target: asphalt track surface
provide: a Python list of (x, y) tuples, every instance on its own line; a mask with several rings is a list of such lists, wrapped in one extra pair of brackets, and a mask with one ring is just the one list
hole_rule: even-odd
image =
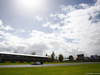
[(76, 65), (89, 64), (97, 64), (95, 63), (100, 64), (100, 62), (84, 62), (82, 63), (70, 63), (58, 64), (49, 64), (37, 65), (30, 65), (32, 64), (28, 65), (0, 65), (0, 68), (5, 68), (18, 67), (43, 67), (56, 66), (65, 66), (72, 65)]

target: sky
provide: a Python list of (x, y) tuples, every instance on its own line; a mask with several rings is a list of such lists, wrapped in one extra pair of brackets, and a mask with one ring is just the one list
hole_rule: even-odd
[(100, 0), (0, 0), (0, 52), (13, 52), (30, 54), (35, 51), (36, 55), (44, 55), (47, 53), (49, 56), (53, 51), (57, 57), (59, 54), (63, 54), (65, 58), (66, 57), (69, 57), (67, 56), (72, 55), (76, 58), (77, 54), (85, 54), (85, 56), (96, 55), (100, 55)]

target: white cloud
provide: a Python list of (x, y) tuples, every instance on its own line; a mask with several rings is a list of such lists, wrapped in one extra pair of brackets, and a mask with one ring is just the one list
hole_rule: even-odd
[(48, 23), (44, 23), (43, 26), (44, 27), (49, 27), (51, 24), (51, 22), (46, 22)]
[[(51, 17), (56, 18), (60, 20), (60, 22), (58, 22), (59, 26), (60, 27), (56, 27), (56, 29), (52, 27), (58, 26), (56, 24), (56, 23), (54, 24), (51, 22), (44, 24), (45, 27), (48, 27), (53, 29), (56, 31), (54, 31), (58, 38), (59, 37), (60, 37), (66, 40), (70, 39), (74, 39), (71, 41), (69, 42), (71, 42), (69, 45), (68, 41), (66, 42), (67, 46), (72, 47), (74, 49), (75, 49), (79, 48), (81, 53), (83, 52), (84, 53), (89, 55), (94, 54), (100, 54), (100, 50), (98, 49), (100, 49), (99, 45), (100, 45), (99, 41), (100, 37), (99, 38), (100, 32), (100, 18), (99, 20), (98, 15), (100, 15), (100, 9), (99, 11), (100, 5), (96, 5), (95, 7), (95, 3), (93, 6), (88, 6), (90, 5), (84, 4), (83, 3), (78, 5), (73, 6), (69, 5), (71, 6), (61, 6), (61, 7), (63, 11), (62, 13), (52, 14)], [(98, 0), (96, 4), (99, 3)], [(67, 51), (70, 52), (70, 51), (71, 50)], [(77, 8), (78, 6), (78, 10)], [(78, 51), (77, 52), (78, 54)]]
[(42, 17), (38, 16), (37, 15), (34, 19), (38, 21), (42, 21), (44, 19)]
[(54, 24), (50, 22), (46, 22), (48, 23), (44, 23), (43, 26), (44, 27), (48, 27), (54, 30), (58, 28), (60, 28), (60, 24), (58, 23)]
[(75, 6), (70, 5), (66, 6), (65, 5), (61, 5), (60, 7), (62, 11), (67, 13), (72, 11), (76, 9)]
[(1, 20), (0, 21), (0, 26), (3, 24)]
[(2, 21), (0, 19), (0, 29), (2, 30), (11, 31), (9, 30), (14, 30), (12, 27), (8, 26), (4, 26)]
[(23, 30), (25, 29), (21, 29), (20, 32), (22, 32), (22, 33), (27, 31)]
[(100, 5), (100, 0), (96, 0), (98, 1), (94, 4), (96, 5)]
[[(68, 18), (64, 18), (64, 23), (63, 21), (64, 26), (62, 26), (63, 32), (66, 28), (67, 31), (67, 29), (71, 29), (70, 33), (69, 34), (71, 35), (66, 36), (73, 39), (80, 39), (80, 41), (78, 45), (76, 46), (80, 46), (78, 47), (83, 48), (86, 53), (91, 54), (95, 53), (100, 54), (100, 51), (97, 51), (100, 47), (97, 47), (97, 45), (90, 45), (90, 43), (94, 44), (95, 42), (95, 40), (97, 40), (97, 36), (98, 38), (100, 34), (99, 32), (100, 28), (99, 23), (100, 25), (100, 20), (98, 20), (98, 22), (94, 22), (99, 18), (95, 17), (99, 14), (100, 16), (100, 10), (97, 8), (100, 8), (100, 5), (96, 6), (90, 6), (89, 8), (83, 9), (74, 10), (74, 11), (68, 13), (66, 16), (70, 17)], [(100, 41), (99, 40), (97, 41), (96, 42), (97, 44), (98, 42), (98, 46)], [(69, 21), (69, 23), (66, 22)], [(94, 37), (94, 39), (91, 38)], [(92, 17), (91, 19), (89, 18)]]
[(84, 3), (78, 5), (83, 8), (88, 8), (90, 6), (87, 4), (82, 4)]
[(11, 30), (15, 30), (9, 26), (5, 26), (5, 30), (7, 31)]

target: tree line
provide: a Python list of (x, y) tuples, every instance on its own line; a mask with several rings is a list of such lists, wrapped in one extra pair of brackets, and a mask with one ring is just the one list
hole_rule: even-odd
[[(49, 56), (52, 62), (62, 62), (64, 58), (65, 57), (61, 54), (57, 55), (59, 56), (57, 57), (54, 52), (52, 52), (50, 57), (46, 52), (46, 55), (44, 56)], [(66, 59), (69, 59), (69, 61), (73, 61), (74, 57), (71, 55)], [(30, 54), (34, 55), (37, 53), (33, 52)]]
[[(54, 52), (52, 52), (51, 57), (51, 61), (54, 62), (62, 62), (64, 58), (65, 57), (61, 54), (58, 55), (58, 59), (57, 56), (56, 57)], [(69, 61), (73, 61), (74, 57), (71, 55), (66, 59), (69, 59)], [(47, 54), (46, 52), (46, 56), (49, 56)]]

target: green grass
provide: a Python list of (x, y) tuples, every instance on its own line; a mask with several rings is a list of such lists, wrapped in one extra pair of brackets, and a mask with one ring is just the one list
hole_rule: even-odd
[(84, 65), (78, 65), (68, 66), (64, 66), (50, 67), (34, 67), (20, 68), (0, 68), (0, 75), (86, 75), (86, 73), (100, 73), (100, 64), (86, 64)]

